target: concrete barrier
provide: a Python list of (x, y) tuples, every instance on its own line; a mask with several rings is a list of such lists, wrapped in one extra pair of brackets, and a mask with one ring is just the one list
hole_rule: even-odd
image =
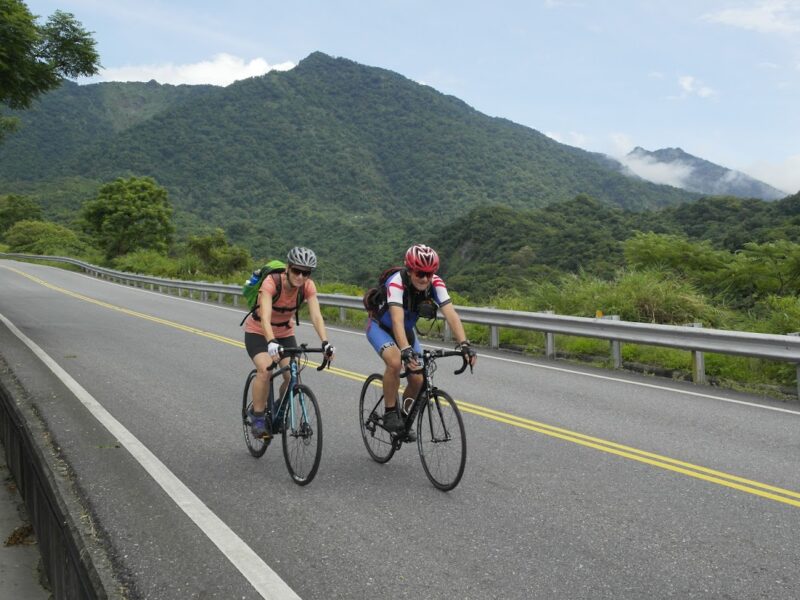
[(55, 599), (85, 599), (90, 600), (123, 597), (109, 568), (105, 565), (98, 569), (95, 564), (98, 553), (98, 542), (87, 539), (86, 524), (82, 521), (85, 511), (67, 476), (68, 469), (58, 457), (56, 450), (47, 444), (47, 433), (29, 401), (27, 393), (18, 382), (6, 361), (0, 355), (0, 434), (6, 453), (6, 460), (25, 504), (41, 550), (43, 565)]

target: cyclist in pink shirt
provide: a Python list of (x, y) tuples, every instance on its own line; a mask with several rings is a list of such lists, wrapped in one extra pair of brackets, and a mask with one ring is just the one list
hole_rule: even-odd
[[(260, 287), (257, 304), (258, 308), (245, 320), (245, 346), (258, 372), (253, 382), (253, 413), (251, 417), (253, 436), (262, 437), (266, 431), (265, 411), (269, 387), (269, 377), (268, 370), (279, 357), (280, 347), (297, 347), (295, 328), (298, 294), (302, 288), (302, 300), (308, 303), (311, 322), (321, 341), (323, 349), (327, 349), (332, 361), (335, 348), (329, 344), (315, 285), (310, 275), (317, 265), (317, 258), (314, 252), (308, 248), (294, 247), (287, 253), (287, 271), (266, 276)], [(285, 372), (280, 391), (281, 398), (289, 381), (289, 373)], [(272, 302), (279, 289), (281, 294)], [(288, 357), (281, 365), (288, 364)]]

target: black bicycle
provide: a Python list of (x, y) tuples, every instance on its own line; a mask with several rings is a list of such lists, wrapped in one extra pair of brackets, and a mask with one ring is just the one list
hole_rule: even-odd
[[(443, 357), (460, 356), (464, 364), (454, 374), (462, 374), (469, 365), (468, 359), (460, 351), (426, 350), (422, 354), (423, 384), (415, 400), (407, 402), (408, 406), (398, 406), (404, 418), (404, 426), (394, 434), (384, 427), (383, 420), (385, 409), (381, 374), (371, 374), (364, 383), (359, 400), (359, 416), (361, 433), (368, 453), (377, 462), (386, 464), (403, 444), (416, 422), (417, 446), (423, 467), (428, 478), (434, 486), (443, 491), (449, 491), (456, 487), (462, 478), (466, 462), (466, 439), (463, 421), (458, 407), (449, 394), (433, 385), (433, 375), (436, 370), (436, 360)], [(408, 376), (406, 371), (400, 377)]]
[[(266, 417), (266, 432), (262, 438), (254, 436), (252, 430), (252, 400), (250, 390), (251, 384), (256, 375), (256, 368), (248, 374), (244, 388), (241, 414), (245, 440), (250, 454), (257, 458), (263, 456), (275, 435), (282, 434), (283, 455), (290, 475), (297, 485), (306, 485), (312, 481), (317, 472), (321, 460), (323, 432), (318, 402), (310, 388), (301, 382), (300, 374), (307, 363), (307, 354), (314, 352), (326, 353), (317, 370), (321, 370), (330, 364), (330, 356), (324, 348), (308, 348), (305, 343), (295, 348), (281, 347), (281, 358), (289, 357), (287, 366), (278, 368), (278, 361), (270, 368), (274, 370), (270, 378)], [(274, 380), (286, 371), (290, 372), (290, 380), (280, 401), (275, 401)]]

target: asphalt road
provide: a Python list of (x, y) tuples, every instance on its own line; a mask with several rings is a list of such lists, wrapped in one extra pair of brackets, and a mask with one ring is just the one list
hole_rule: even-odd
[[(254, 598), (283, 596), (289, 588), (302, 598), (787, 598), (800, 598), (800, 467), (800, 407), (710, 388), (483, 351), (474, 375), (453, 376), (457, 363), (441, 363), (436, 382), (461, 403), (467, 428), (468, 460), (463, 481), (453, 492), (440, 493), (427, 481), (414, 446), (405, 446), (386, 466), (372, 462), (364, 449), (357, 423), (357, 401), (363, 379), (382, 365), (360, 332), (330, 326), (330, 338), (338, 349), (333, 371), (304, 370), (303, 377), (321, 402), (325, 447), (320, 471), (309, 487), (297, 487), (288, 476), (278, 443), (260, 460), (248, 456), (239, 419), (242, 383), (251, 365), (242, 344), (241, 311), (134, 289), (53, 268), (0, 259), (0, 313), (71, 376), (123, 429), (112, 434), (68, 388), (54, 389), (40, 361), (0, 322), (0, 352), (17, 366), (19, 378), (37, 394), (39, 408), (62, 455), (70, 465), (130, 598)], [(171, 494), (153, 477), (153, 466), (133, 456), (121, 431), (130, 433), (178, 483)], [(316, 342), (310, 325), (300, 326), (299, 340)], [(262, 584), (248, 575), (252, 571), (265, 574)], [(222, 550), (219, 539), (233, 541)]]

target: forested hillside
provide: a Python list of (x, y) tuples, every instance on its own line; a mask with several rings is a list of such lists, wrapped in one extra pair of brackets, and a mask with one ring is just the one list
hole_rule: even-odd
[(449, 284), (462, 292), (484, 301), (494, 295), (529, 289), (531, 283), (556, 280), (565, 273), (584, 273), (610, 280), (618, 270), (628, 266), (624, 256), (624, 242), (642, 231), (684, 237), (691, 242), (707, 242), (711, 248), (732, 253), (742, 250), (747, 244), (763, 244), (783, 240), (800, 244), (800, 193), (775, 202), (728, 197), (704, 198), (696, 202), (653, 211), (630, 211), (611, 207), (586, 196), (534, 210), (518, 210), (500, 206), (490, 206), (477, 208), (443, 228), (440, 243), (444, 258), (443, 268)]
[(332, 275), (355, 280), (387, 260), (411, 239), (435, 239), (441, 226), (482, 206), (497, 205), (526, 210), (588, 194), (607, 205), (638, 209), (673, 205), (697, 198), (685, 191), (626, 178), (582, 150), (559, 144), (535, 130), (481, 114), (458, 100), (392, 72), (314, 53), (289, 72), (274, 72), (225, 87), (108, 83), (85, 86), (67, 85), (43, 98), (33, 109), (20, 113), (23, 128), (0, 147), (0, 193), (23, 193), (37, 198), (47, 216), (66, 223), (86, 199), (94, 196), (100, 185), (119, 176), (150, 176), (169, 191), (179, 237), (221, 226), (231, 240), (248, 247), (254, 256), (272, 256), (293, 242), (312, 245), (331, 258)]

